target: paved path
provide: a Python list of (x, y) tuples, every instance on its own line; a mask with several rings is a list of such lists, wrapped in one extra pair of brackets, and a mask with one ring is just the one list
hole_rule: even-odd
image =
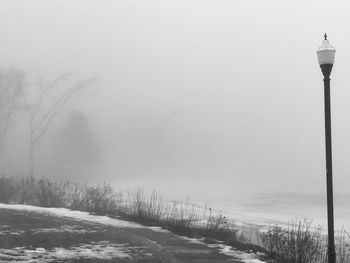
[[(153, 263), (180, 263), (184, 262), (193, 263), (222, 263), (227, 262), (236, 263), (243, 262), (232, 257), (222, 254), (218, 248), (208, 247), (208, 245), (178, 236), (166, 231), (153, 230), (146, 227), (120, 227), (55, 215), (50, 213), (46, 213), (35, 211), (26, 211), (0, 208), (0, 262), (7, 262), (6, 256), (10, 254), (12, 258), (8, 257), (9, 261), (15, 260), (16, 254), (37, 255), (37, 262), (116, 262), (128, 263), (132, 262)], [(105, 244), (94, 251), (100, 255), (109, 254), (102, 251), (103, 249), (119, 247), (126, 257), (118, 256), (111, 258), (95, 257), (88, 258), (81, 254), (87, 252), (85, 250), (76, 254), (77, 258), (73, 259), (68, 257), (62, 259), (63, 249), (71, 254), (72, 248), (81, 246), (85, 243), (84, 247), (91, 248), (95, 244)], [(23, 250), (12, 252), (15, 247)], [(62, 248), (61, 252), (57, 252), (57, 248)], [(52, 259), (57, 257), (56, 261)]]

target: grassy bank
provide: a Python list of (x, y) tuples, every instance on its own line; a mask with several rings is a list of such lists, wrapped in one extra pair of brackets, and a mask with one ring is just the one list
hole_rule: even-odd
[(0, 179), (0, 202), (5, 203), (12, 203), (33, 205), (45, 207), (65, 207), (73, 210), (86, 211), (94, 214), (105, 215), (131, 220), (146, 225), (158, 225), (175, 233), (195, 237), (199, 236), (218, 239), (230, 244), (237, 242), (236, 234), (237, 230), (227, 220), (223, 215), (215, 213), (208, 207), (201, 207), (190, 204), (189, 198), (182, 202), (175, 201), (169, 202), (165, 202), (162, 196), (154, 191), (148, 198), (141, 187), (132, 192), (125, 193), (117, 192), (108, 184), (104, 184), (95, 186), (84, 184), (73, 183), (66, 181), (52, 181), (45, 177), (38, 178), (31, 176), (16, 178), (10, 178), (2, 176)]
[[(213, 211), (209, 206), (201, 207), (191, 204), (189, 198), (181, 202), (175, 201), (169, 202), (164, 200), (162, 196), (154, 191), (150, 196), (146, 196), (142, 188), (127, 193), (117, 192), (108, 184), (94, 186), (85, 184), (78, 184), (65, 181), (53, 181), (43, 177), (38, 178), (31, 176), (12, 178), (1, 176), (0, 181), (0, 203), (11, 203), (26, 204), (47, 207), (63, 207), (75, 210), (85, 211), (96, 214), (127, 219), (146, 225), (153, 225), (160, 226), (175, 233), (192, 237), (205, 237), (207, 242), (219, 240), (240, 250), (262, 252), (270, 258), (274, 258), (278, 262), (294, 262), (299, 263), (326, 262), (326, 251), (325, 240), (321, 233), (320, 229), (312, 229), (308, 221), (298, 222), (292, 222), (287, 229), (275, 226), (265, 232), (261, 233), (251, 228), (258, 240), (252, 244), (252, 239), (238, 233), (243, 229), (236, 226), (223, 215)], [(337, 252), (339, 263), (350, 263), (349, 250), (346, 243), (347, 237), (347, 232), (343, 230), (338, 238)]]

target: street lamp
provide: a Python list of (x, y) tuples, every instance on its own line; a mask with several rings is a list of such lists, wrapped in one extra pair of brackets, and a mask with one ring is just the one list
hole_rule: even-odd
[(325, 33), (324, 39), (321, 45), (317, 51), (318, 61), (320, 65), (324, 78), (324, 98), (325, 120), (325, 131), (326, 165), (327, 193), (327, 207), (328, 229), (328, 263), (336, 263), (336, 257), (334, 241), (334, 223), (333, 200), (333, 193), (332, 170), (332, 153), (331, 130), (331, 116), (330, 93), (330, 76), (334, 62), (335, 50), (333, 46), (331, 46), (327, 38), (327, 36)]

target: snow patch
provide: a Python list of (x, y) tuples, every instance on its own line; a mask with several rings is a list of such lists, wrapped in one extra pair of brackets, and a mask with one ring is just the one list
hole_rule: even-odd
[(167, 233), (171, 233), (170, 231), (165, 229), (161, 227), (153, 226), (149, 227), (147, 227), (147, 228), (152, 230), (156, 232)]
[(220, 244), (209, 244), (208, 247), (218, 248), (220, 252), (221, 253), (225, 255), (233, 257), (238, 259), (246, 263), (264, 263), (264, 262), (256, 258), (257, 255), (253, 253), (248, 253), (236, 250), (231, 246)]
[(185, 240), (191, 243), (203, 244), (210, 248), (218, 249), (220, 253), (240, 260), (245, 263), (266, 263), (256, 258), (259, 254), (259, 253), (256, 254), (252, 253), (248, 253), (236, 250), (231, 246), (225, 245), (220, 241), (216, 241), (215, 243), (211, 244), (205, 243), (203, 238), (199, 239), (195, 238), (191, 238), (182, 236), (178, 236)]
[(88, 259), (97, 259), (110, 260), (114, 258), (129, 258), (128, 249), (125, 244), (114, 244), (107, 241), (100, 241), (98, 242), (92, 242), (88, 244), (82, 244), (78, 247), (71, 247), (67, 249), (65, 248), (58, 247), (48, 251), (43, 248), (30, 249), (26, 249), (23, 247), (16, 247), (12, 249), (0, 249), (0, 258), (1, 262), (13, 261), (20, 262), (35, 262), (39, 263), (50, 262), (57, 262), (57, 260)]
[(16, 235), (18, 236), (24, 234), (24, 231), (20, 230), (14, 231), (15, 230), (10, 230), (9, 226), (5, 225), (1, 226), (0, 227), (0, 235), (6, 235), (4, 236), (11, 235)]
[(197, 238), (192, 238), (184, 236), (177, 236), (185, 240), (189, 243), (198, 244), (207, 244), (205, 243), (204, 242), (204, 238), (199, 239)]
[(68, 233), (66, 232), (80, 234), (91, 233), (95, 233), (98, 231), (94, 230), (90, 230), (82, 229), (78, 226), (74, 225), (73, 226), (67, 225), (63, 225), (59, 227), (61, 228), (41, 228), (33, 229), (33, 234), (46, 233), (57, 233), (61, 232)]
[(87, 212), (75, 211), (64, 208), (50, 208), (40, 207), (28, 205), (8, 204), (4, 204), (0, 203), (0, 208), (7, 209), (12, 209), (16, 210), (36, 212), (49, 214), (54, 215), (60, 217), (65, 217), (72, 218), (77, 220), (86, 221), (103, 224), (105, 225), (117, 227), (136, 228), (146, 228), (139, 224), (118, 219), (105, 216), (92, 215)]
[(5, 236), (10, 235), (15, 235), (19, 236), (25, 233), (23, 232), (25, 231), (11, 231), (13, 232), (9, 231), (2, 231), (1, 230), (0, 235), (7, 235)]

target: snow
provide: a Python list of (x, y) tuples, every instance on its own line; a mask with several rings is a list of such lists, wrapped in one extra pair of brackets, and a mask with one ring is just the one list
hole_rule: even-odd
[(152, 230), (156, 232), (167, 233), (171, 233), (170, 231), (165, 229), (161, 227), (153, 226), (149, 227), (147, 227), (147, 228)]
[(98, 242), (92, 242), (88, 244), (82, 244), (78, 247), (72, 247), (68, 249), (59, 247), (53, 249), (49, 251), (42, 248), (30, 249), (26, 249), (23, 247), (16, 247), (12, 249), (0, 249), (0, 258), (1, 262), (13, 261), (20, 262), (35, 262), (39, 263), (50, 262), (57, 262), (58, 260), (81, 259), (100, 259), (109, 260), (115, 258), (129, 258), (128, 250), (126, 246), (128, 244), (118, 244), (110, 243), (107, 241), (100, 241)]
[(204, 242), (204, 238), (199, 239), (197, 238), (192, 238), (184, 236), (177, 236), (185, 240), (189, 243), (198, 244), (205, 244)]
[(222, 244), (208, 244), (208, 246), (214, 248), (218, 248), (220, 252), (221, 253), (225, 255), (233, 257), (238, 259), (246, 263), (264, 263), (264, 262), (256, 258), (257, 255), (253, 253), (248, 253), (236, 250), (231, 246), (226, 245)]
[(92, 222), (115, 227), (136, 228), (145, 228), (142, 225), (135, 223), (106, 216), (102, 216), (92, 215), (87, 212), (75, 211), (64, 208), (50, 208), (40, 207), (28, 205), (8, 204), (4, 204), (0, 203), (0, 208), (9, 209), (44, 213), (54, 215), (60, 217), (65, 217), (72, 218), (77, 220), (86, 221)]
[(19, 236), (23, 234), (25, 232), (23, 231), (10, 231), (6, 230), (4, 231), (0, 231), (0, 235), (15, 235)]
[(218, 240), (214, 240), (216, 242), (211, 244), (205, 243), (203, 238), (199, 239), (195, 238), (191, 238), (182, 236), (177, 236), (185, 240), (189, 243), (203, 244), (210, 248), (218, 249), (220, 253), (232, 257), (241, 261), (245, 263), (264, 263), (264, 262), (256, 258), (258, 254), (242, 252), (242, 251), (235, 250), (232, 246), (227, 246), (229, 245), (222, 244), (222, 242)]
[(63, 225), (58, 228), (41, 228), (33, 229), (33, 234), (44, 233), (51, 233), (66, 232), (80, 234), (90, 233), (94, 233), (98, 232), (96, 230), (92, 230), (80, 229), (80, 227), (75, 225), (72, 226), (68, 225)]

